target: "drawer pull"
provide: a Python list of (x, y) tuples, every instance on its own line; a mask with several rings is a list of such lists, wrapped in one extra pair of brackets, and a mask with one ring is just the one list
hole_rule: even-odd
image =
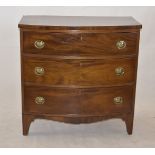
[(38, 104), (44, 104), (45, 100), (43, 97), (39, 96), (35, 98), (35, 103)]
[(118, 49), (122, 49), (126, 47), (126, 42), (122, 40), (120, 42), (119, 40), (116, 44), (116, 45)]
[(41, 40), (37, 40), (37, 42), (36, 40), (34, 44), (37, 49), (41, 49), (44, 48), (45, 44), (45, 42)]
[(123, 67), (117, 67), (115, 70), (115, 74), (118, 76), (120, 76), (124, 74), (125, 72)]
[(123, 97), (118, 97), (120, 96), (114, 98), (114, 103), (118, 105), (118, 104), (122, 104), (123, 102)]
[(35, 67), (34, 71), (36, 75), (37, 75), (41, 76), (44, 75), (44, 68), (42, 67)]

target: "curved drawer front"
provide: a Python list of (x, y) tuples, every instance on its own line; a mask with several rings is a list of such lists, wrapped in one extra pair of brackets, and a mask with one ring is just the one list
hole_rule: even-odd
[[(107, 88), (85, 89), (68, 89), (70, 88), (63, 89), (44, 87), (39, 87), (25, 86), (24, 90), (25, 94), (24, 109), (26, 113), (31, 113), (56, 114), (67, 115), (71, 114), (96, 115), (105, 115), (111, 113), (118, 113), (129, 112), (131, 111), (133, 95), (133, 87), (121, 87)], [(40, 100), (36, 101), (40, 96)]]
[(135, 81), (136, 65), (136, 59), (132, 58), (134, 59), (115, 59), (107, 60), (109, 59), (101, 60), (81, 60), (80, 65), (80, 85), (92, 85), (96, 86), (101, 85), (120, 85), (133, 82)]
[[(25, 112), (31, 112), (53, 114), (66, 114), (79, 113), (78, 102), (79, 104), (79, 96), (78, 89), (51, 89), (48, 87), (37, 87), (25, 86), (24, 90), (25, 94), (25, 98), (24, 105)], [(36, 99), (37, 97), (41, 97), (44, 99), (44, 103), (36, 103)]]
[(71, 85), (90, 86), (119, 85), (127, 83), (134, 82), (135, 78), (136, 64), (136, 60), (134, 59), (122, 59), (100, 60), (57, 60), (33, 58), (25, 57), (24, 60), (23, 71), (24, 69), (24, 81), (36, 84), (51, 85), (64, 85), (66, 86)]
[(138, 39), (138, 33), (46, 33), (28, 32), (24, 32), (24, 51), (25, 53), (49, 55), (59, 55), (66, 56), (70, 55), (75, 56), (87, 56), (96, 55), (107, 56), (122, 55), (127, 55), (136, 54), (137, 43)]
[[(77, 84), (78, 78), (78, 72), (79, 62), (76, 60), (49, 60), (45, 59), (33, 58), (25, 57), (24, 60), (24, 81), (26, 82), (30, 82), (39, 84), (52, 85), (66, 85)], [(35, 72), (36, 67), (38, 67), (43, 68), (44, 72), (42, 75), (37, 75)]]

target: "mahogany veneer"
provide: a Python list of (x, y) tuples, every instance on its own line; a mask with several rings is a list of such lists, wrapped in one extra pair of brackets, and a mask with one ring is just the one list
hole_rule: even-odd
[(134, 113), (136, 82), (138, 58), (139, 40), (141, 25), (131, 17), (88, 17), (44, 16), (24, 16), (19, 24), (20, 31), (21, 59), (22, 98), (23, 133), (23, 135), (27, 135), (28, 133), (31, 122), (35, 119), (48, 119), (62, 122), (78, 124), (83, 123), (90, 123), (112, 118), (120, 118), (125, 121), (128, 134), (132, 134)]

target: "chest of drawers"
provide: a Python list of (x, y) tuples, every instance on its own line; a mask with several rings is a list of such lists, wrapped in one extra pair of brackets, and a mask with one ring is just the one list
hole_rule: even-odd
[(22, 107), (23, 135), (27, 135), (31, 122), (36, 119), (48, 119), (61, 122), (78, 124), (83, 123), (90, 123), (113, 118), (119, 118), (125, 121), (128, 134), (132, 134), (134, 112), (136, 81), (138, 57), (139, 40), (141, 25), (131, 17), (83, 17), (39, 16), (24, 16), (18, 25), (20, 29), (21, 63), (22, 95)]

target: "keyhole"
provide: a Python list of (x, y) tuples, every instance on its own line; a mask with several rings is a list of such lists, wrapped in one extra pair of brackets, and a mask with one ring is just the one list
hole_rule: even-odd
[(81, 34), (80, 40), (81, 40), (82, 42), (83, 38)]

